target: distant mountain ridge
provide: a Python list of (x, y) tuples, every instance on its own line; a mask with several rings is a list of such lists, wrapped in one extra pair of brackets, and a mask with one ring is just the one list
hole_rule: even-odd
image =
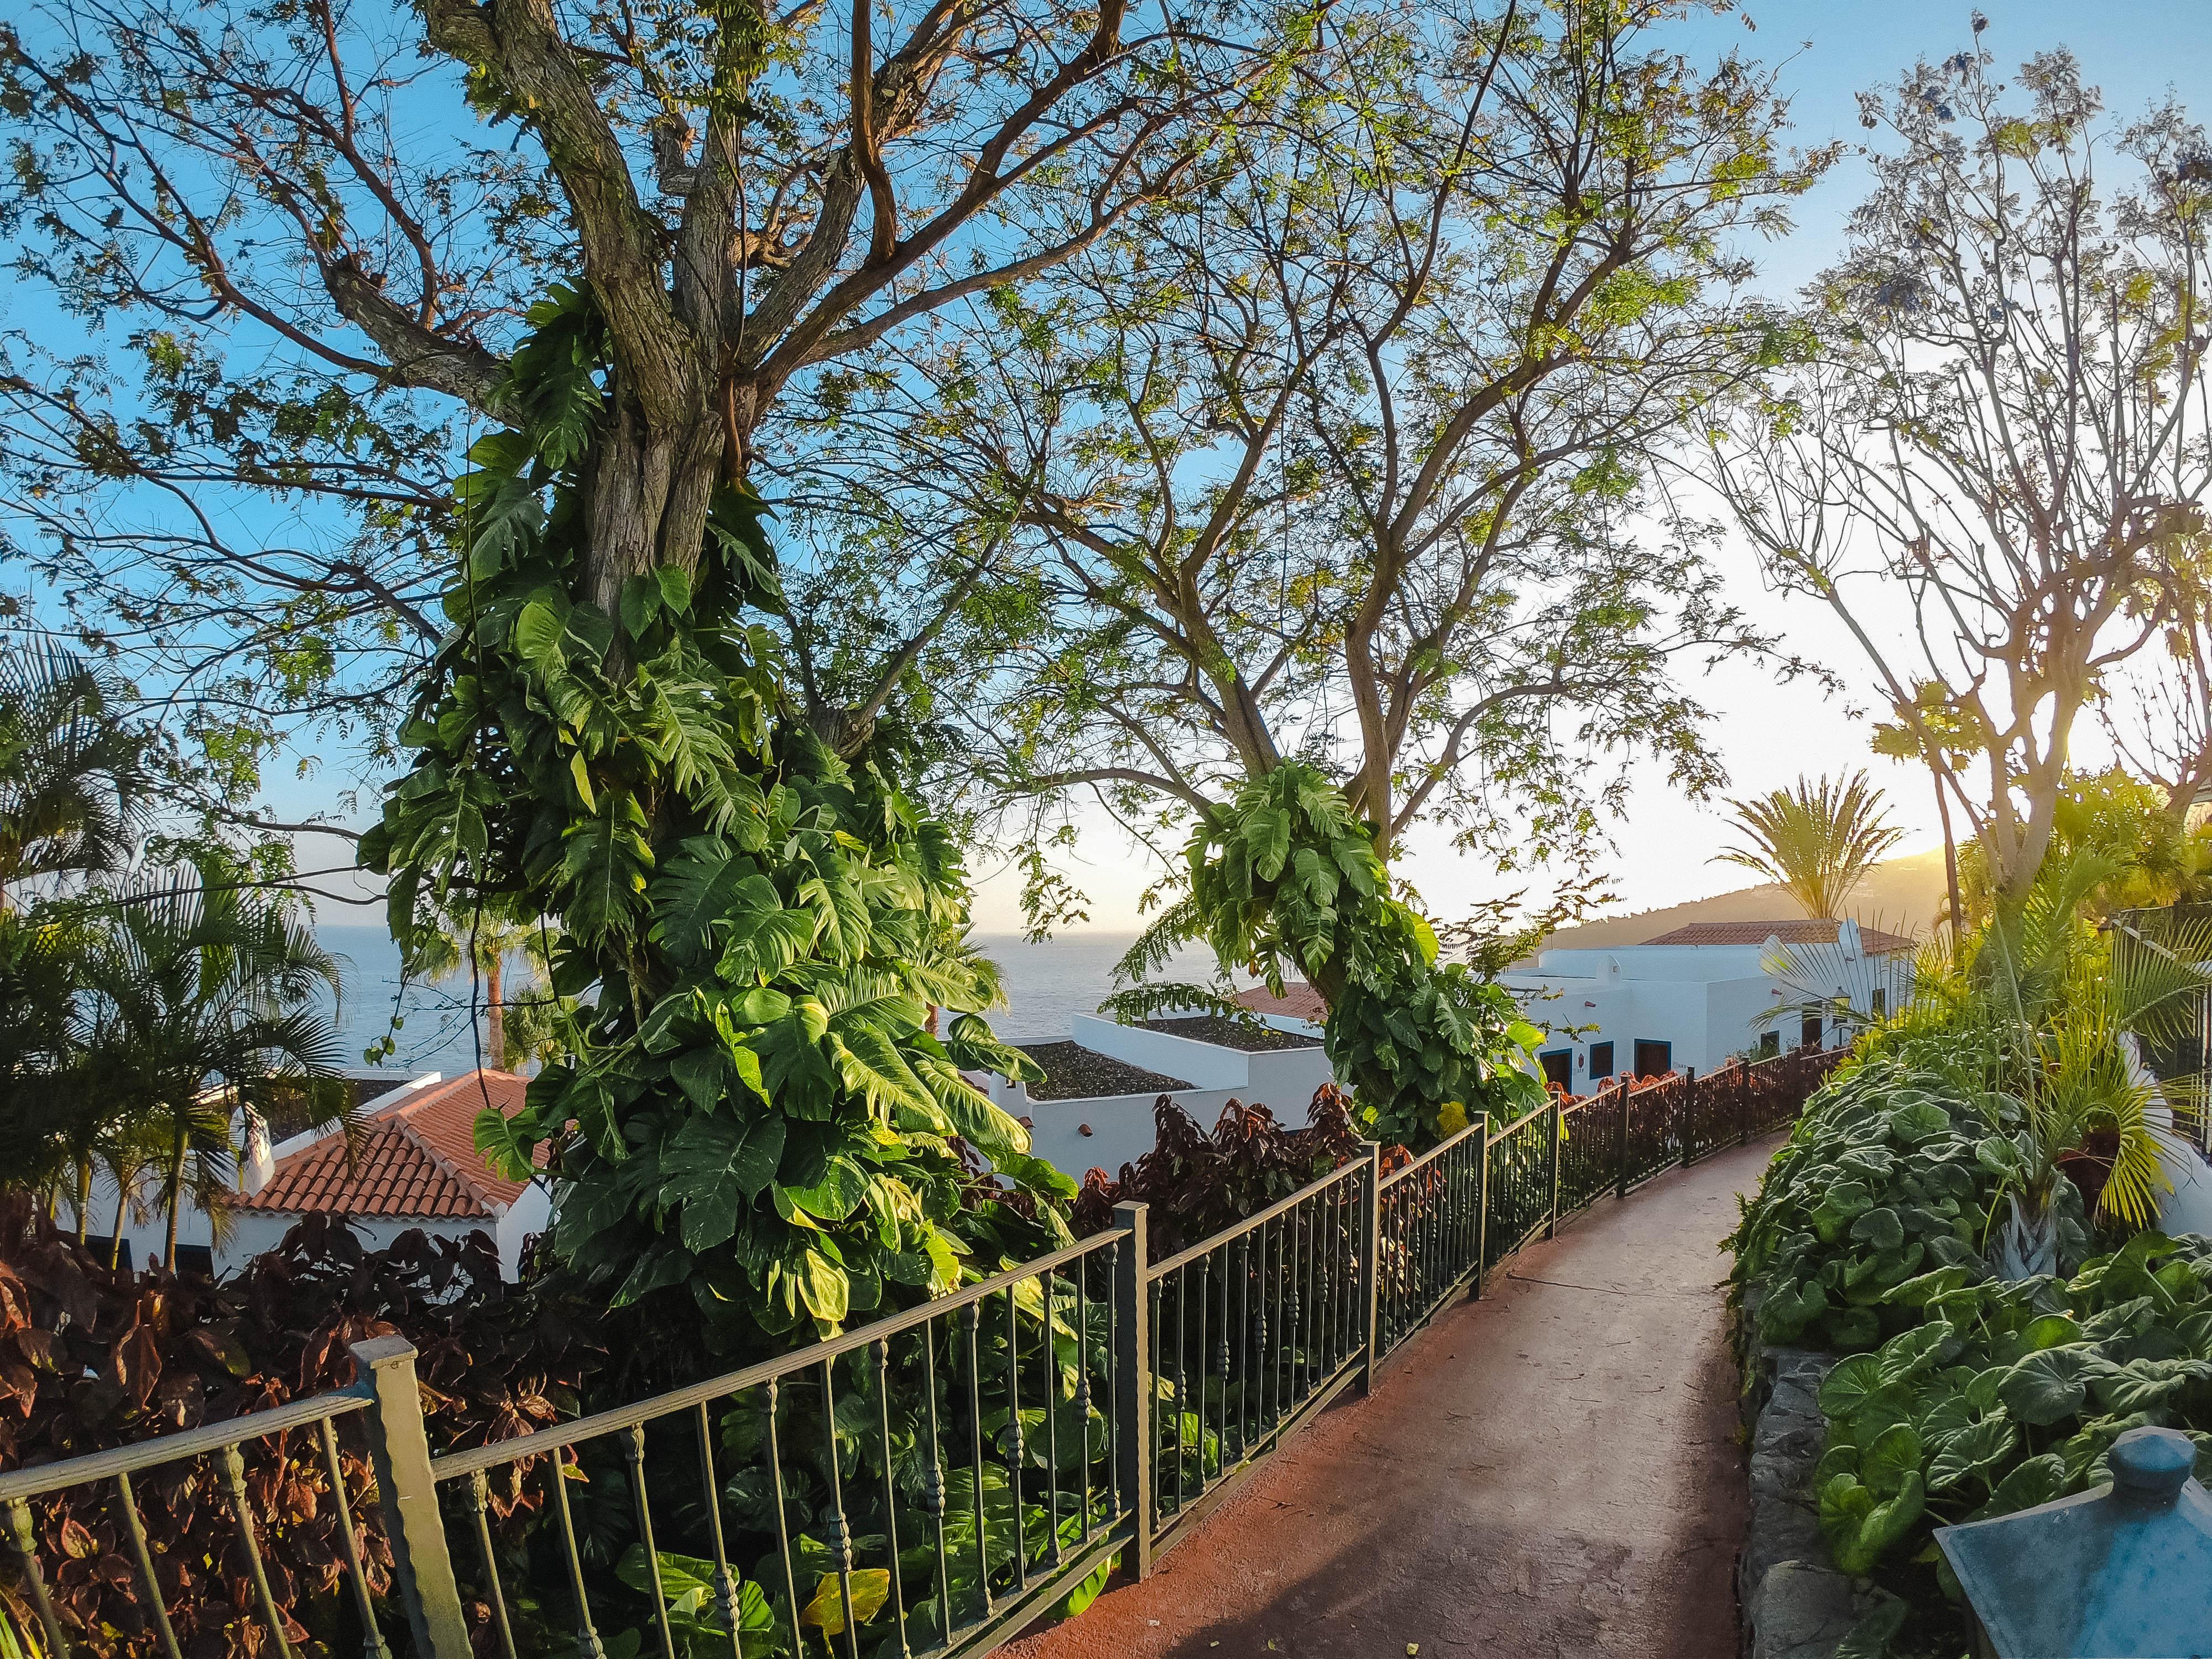
[[(1597, 948), (1641, 944), (1692, 923), (1779, 921), (1801, 917), (1801, 907), (1777, 884), (1765, 884), (1671, 906), (1589, 921), (1557, 931), (1538, 948)], [(1848, 907), (1852, 918), (1892, 933), (1922, 939), (1932, 931), (1946, 891), (1943, 851), (1939, 848), (1887, 860), (1873, 866)]]

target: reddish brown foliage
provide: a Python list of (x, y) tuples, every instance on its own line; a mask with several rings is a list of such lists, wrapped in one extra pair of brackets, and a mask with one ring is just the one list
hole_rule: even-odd
[(1256, 1212), (1356, 1156), (1363, 1138), (1352, 1122), (1349, 1097), (1334, 1085), (1324, 1084), (1313, 1098), (1307, 1127), (1286, 1130), (1264, 1106), (1228, 1101), (1210, 1135), (1169, 1095), (1156, 1103), (1156, 1148), (1122, 1167), (1117, 1180), (1096, 1168), (1087, 1173), (1074, 1209), (1073, 1227), (1079, 1237), (1111, 1226), (1114, 1206), (1123, 1200), (1148, 1203), (1149, 1255), (1161, 1260)]
[[(554, 1301), (502, 1284), (496, 1253), (480, 1234), (460, 1244), (411, 1231), (376, 1252), (330, 1217), (307, 1218), (277, 1248), (225, 1283), (164, 1270), (114, 1272), (63, 1237), (23, 1197), (0, 1198), (0, 1471), (34, 1466), (229, 1419), (354, 1382), (348, 1343), (397, 1331), (415, 1343), (434, 1448), (441, 1450), (511, 1437), (573, 1413), (582, 1372), (594, 1358)], [(214, 1459), (153, 1466), (132, 1479), (169, 1614), (181, 1643), (196, 1658), (274, 1650), (258, 1621), (248, 1565)], [(289, 1615), (288, 1640), (323, 1649), (357, 1644), (343, 1584), (345, 1557), (315, 1430), (243, 1445), (246, 1486), (276, 1601)], [(74, 1640), (100, 1654), (152, 1653), (155, 1639), (113, 1482), (42, 1497), (33, 1504), (52, 1595)], [(374, 1588), (388, 1588), (391, 1557), (368, 1494), (371, 1480), (357, 1424), (340, 1427), (341, 1462)], [(0, 1588), (22, 1628), (31, 1628), (27, 1605), (12, 1584)]]

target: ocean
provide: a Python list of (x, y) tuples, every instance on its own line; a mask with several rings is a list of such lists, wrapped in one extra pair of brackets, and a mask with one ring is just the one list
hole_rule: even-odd
[[(441, 985), (410, 985), (401, 1000), (399, 953), (383, 927), (325, 924), (317, 929), (324, 945), (339, 958), (344, 984), (338, 1019), (347, 1066), (361, 1066), (362, 1050), (391, 1033), (397, 1048), (383, 1066), (455, 1073), (474, 1066), (480, 1035), (471, 1030), (469, 978), (464, 974)], [(1112, 969), (1137, 936), (1133, 933), (1084, 931), (1034, 945), (1018, 934), (978, 935), (975, 941), (1001, 968), (1010, 1006), (988, 1015), (994, 1028), (1003, 1037), (1024, 1042), (1066, 1038), (1073, 1014), (1091, 1012), (1113, 988)], [(1177, 976), (1203, 981), (1212, 977), (1210, 954), (1193, 950), (1170, 970)], [(403, 1025), (390, 1031), (396, 1000)]]

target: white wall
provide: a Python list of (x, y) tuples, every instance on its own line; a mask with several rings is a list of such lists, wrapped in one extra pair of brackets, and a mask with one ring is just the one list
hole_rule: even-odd
[[(1019, 1109), (1031, 1119), (1031, 1151), (1079, 1182), (1091, 1167), (1102, 1168), (1109, 1176), (1118, 1176), (1121, 1166), (1153, 1150), (1156, 1141), (1156, 1093), (1028, 1103)], [(1243, 1090), (1176, 1091), (1172, 1097), (1205, 1131), (1211, 1132), (1223, 1108), (1232, 1097), (1248, 1104), (1264, 1104), (1285, 1127), (1298, 1128), (1308, 1123), (1312, 1090), (1294, 1100), (1257, 1097)], [(1094, 1133), (1086, 1138), (1079, 1131), (1086, 1123)]]

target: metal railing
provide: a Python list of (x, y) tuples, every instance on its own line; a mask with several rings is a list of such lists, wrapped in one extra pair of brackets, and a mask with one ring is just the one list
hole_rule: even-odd
[[(1120, 1563), (1139, 1577), (1267, 1455), (1351, 1385), (1370, 1386), (1386, 1357), (1525, 1245), (1596, 1200), (1790, 1121), (1841, 1054), (1805, 1053), (1551, 1102), (1495, 1127), (1486, 1115), (1401, 1168), (1387, 1169), (1379, 1146), (1227, 1230), (1157, 1263), (1148, 1262), (1146, 1206), (1121, 1205), (1106, 1231), (916, 1308), (746, 1369), (518, 1437), (430, 1456), (410, 1346), (395, 1337), (355, 1346), (355, 1388), (137, 1445), (0, 1475), (0, 1498), (18, 1571), (53, 1658), (72, 1652), (181, 1655), (163, 1606), (177, 1581), (149, 1549), (130, 1476), (155, 1465), (216, 1460), (273, 1651), (291, 1659), (286, 1614), (258, 1563), (268, 1526), (248, 1499), (240, 1448), (306, 1429), (317, 1434), (345, 1540), (346, 1578), (370, 1659), (403, 1646), (422, 1659), (629, 1650), (678, 1659), (706, 1651), (808, 1659), (981, 1656)], [(70, 1632), (47, 1588), (62, 1552), (31, 1510), (33, 1499), (112, 1481), (156, 1632)], [(375, 1478), (349, 1489), (338, 1450), (338, 1424), (359, 1416)], [(375, 1563), (387, 1559), (399, 1606), (375, 1595)]]

